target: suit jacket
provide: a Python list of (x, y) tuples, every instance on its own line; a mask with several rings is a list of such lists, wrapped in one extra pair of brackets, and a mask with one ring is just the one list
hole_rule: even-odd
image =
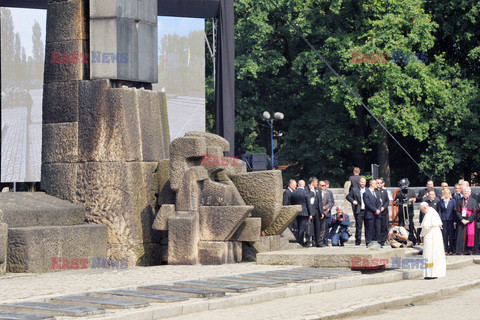
[[(321, 191), (316, 188), (314, 194), (314, 192), (310, 190), (310, 196), (311, 212), (312, 216), (318, 215), (320, 217), (325, 214), (325, 213), (323, 209), (323, 200), (322, 196)], [(313, 205), (312, 202), (312, 198), (313, 200)]]
[(377, 190), (373, 190), (373, 194), (372, 192), (368, 187), (363, 195), (363, 199), (365, 206), (365, 219), (369, 220), (370, 219), (374, 219), (376, 215), (376, 211), (381, 209), (382, 204), (380, 199), (380, 195)]
[[(361, 193), (361, 187), (355, 187), (357, 188), (353, 188), (346, 197), (347, 201), (349, 201), (352, 205), (354, 214), (356, 214), (360, 213), (361, 209), (362, 198)], [(354, 201), (357, 201), (358, 204), (356, 205), (353, 204)]]
[[(332, 199), (329, 194), (327, 190), (325, 193), (325, 197), (322, 195), (323, 205), (326, 209), (324, 209), (326, 217), (330, 217), (331, 213), (330, 209), (332, 204)], [(321, 193), (324, 191), (320, 190), (321, 191), (317, 193), (323, 194)]]
[[(428, 191), (427, 188), (425, 188), (420, 190), (418, 195), (416, 199), (416, 202), (419, 203), (423, 201), (428, 198), (428, 196), (424, 198), (424, 196), (427, 192)], [(442, 197), (442, 193), (441, 189), (435, 188), (434, 189), (436, 195), (439, 199)]]
[(298, 216), (304, 216), (308, 217), (311, 213), (310, 197), (310, 193), (309, 191), (302, 188), (298, 188), (292, 192), (291, 197), (291, 204), (294, 205), (301, 205), (302, 207), (302, 212), (298, 214), (300, 215)]
[(380, 214), (384, 215), (388, 214), (389, 210), (389, 206), (390, 202), (387, 190), (385, 189), (378, 189), (380, 196), (381, 204), (381, 208), (382, 206), (385, 210)]
[[(463, 198), (462, 194), (459, 194), (453, 193), (452, 196), (455, 201), (457, 201), (459, 199)], [(477, 194), (477, 202), (478, 202), (480, 194), (480, 192), (478, 196)]]
[(291, 205), (291, 195), (293, 191), (291, 191), (288, 187), (284, 190), (283, 195), (283, 206), (286, 206)]
[(349, 191), (357, 187), (360, 187), (360, 182), (361, 176), (359, 175), (353, 175), (349, 177), (348, 181), (352, 182), (351, 183)]
[(333, 208), (335, 204), (333, 193), (331, 190), (327, 190), (329, 194), (332, 201), (332, 203), (330, 207), (330, 212), (332, 208)]
[(336, 214), (332, 215), (332, 217), (329, 221), (328, 227), (331, 228), (331, 229), (329, 233), (329, 238), (333, 237), (336, 233), (346, 233), (348, 229), (350, 226), (350, 222), (348, 214), (343, 213), (344, 217), (342, 222), (337, 221), (333, 220), (335, 215)]
[(456, 216), (454, 212), (455, 203), (456, 203), (455, 199), (451, 198), (447, 205), (445, 205), (445, 203), (444, 199), (441, 199), (439, 204), (438, 205), (438, 212), (440, 216), (442, 221), (456, 221)]

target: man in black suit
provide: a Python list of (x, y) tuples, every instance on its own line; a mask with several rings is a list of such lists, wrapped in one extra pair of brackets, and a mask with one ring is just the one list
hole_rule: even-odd
[(374, 231), (377, 235), (381, 235), (381, 219), (380, 214), (382, 205), (379, 192), (376, 190), (377, 184), (376, 180), (373, 179), (369, 181), (369, 187), (363, 195), (363, 199), (365, 206), (366, 232), (365, 230), (366, 245), (369, 246), (372, 242)]
[(291, 205), (302, 205), (302, 210), (297, 217), (297, 223), (298, 229), (297, 240), (302, 246), (306, 247), (307, 245), (304, 240), (305, 232), (308, 220), (314, 218), (311, 214), (311, 208), (310, 199), (311, 197), (309, 191), (305, 190), (305, 180), (299, 180), (297, 189), (292, 192), (291, 197)]
[(461, 192), (461, 185), (457, 183), (457, 184), (454, 185), (454, 192), (452, 196), (455, 201), (457, 201), (459, 199), (463, 198), (463, 196)]
[(434, 190), (437, 197), (440, 198), (441, 198), (442, 194), (441, 190), (437, 188), (434, 188), (434, 184), (432, 180), (428, 180), (426, 184), (426, 188), (420, 190), (418, 195), (416, 199), (416, 202), (419, 203), (426, 200), (428, 196), (428, 191), (430, 190)]
[(365, 212), (365, 206), (363, 200), (363, 195), (366, 190), (366, 179), (362, 177), (359, 182), (360, 186), (352, 189), (346, 197), (347, 201), (349, 201), (352, 205), (352, 210), (354, 214), (355, 220), (355, 229), (356, 227), (355, 236), (355, 245), (361, 245), (361, 240), (362, 228), (364, 224)]
[(361, 179), (360, 172), (360, 168), (356, 167), (353, 170), (353, 175), (349, 177), (348, 181), (352, 182), (351, 183), (349, 191), (353, 190), (352, 189), (357, 187), (360, 186), (360, 177)]
[[(436, 195), (435, 191), (433, 190), (429, 190), (427, 195), (429, 196), (427, 198), (422, 201), (426, 202), (430, 207), (434, 208), (438, 213), (438, 206), (440, 202), (440, 200)], [(422, 223), (424, 217), (424, 213), (420, 211), (419, 222)]]
[(309, 180), (310, 195), (311, 213), (313, 217), (314, 233), (314, 243), (316, 247), (323, 247), (322, 237), (321, 234), (322, 228), (325, 229), (325, 225), (326, 221), (324, 212), (322, 204), (323, 202), (321, 190), (318, 187), (318, 179), (315, 177), (311, 177)]
[(320, 181), (319, 183), (320, 191), (319, 193), (321, 194), (324, 216), (323, 220), (321, 224), (320, 236), (320, 240), (323, 245), (320, 246), (327, 246), (328, 244), (328, 220), (330, 219), (331, 215), (331, 209), (332, 199), (329, 194), (326, 187), (326, 182), (324, 181)]
[(288, 187), (284, 190), (283, 195), (283, 206), (286, 206), (291, 205), (291, 196), (292, 192), (296, 189), (297, 185), (297, 183), (294, 179), (290, 179), (289, 182)]
[(387, 191), (384, 187), (385, 183), (383, 178), (379, 178), (377, 181), (377, 188), (380, 195), (381, 203), (381, 211), (380, 215), (381, 219), (381, 227), (380, 236), (377, 238), (381, 246), (384, 246), (388, 236), (389, 226), (389, 211), (390, 199)]

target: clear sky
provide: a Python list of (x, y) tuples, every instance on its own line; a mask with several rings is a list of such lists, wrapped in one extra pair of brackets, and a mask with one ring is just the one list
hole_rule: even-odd
[(32, 35), (33, 33), (32, 28), (36, 19), (40, 24), (42, 32), (42, 40), (45, 45), (46, 25), (46, 10), (30, 9), (8, 8), (11, 12), (14, 25), (15, 32), (19, 32), (22, 45), (25, 49), (26, 55), (31, 57), (32, 53)]

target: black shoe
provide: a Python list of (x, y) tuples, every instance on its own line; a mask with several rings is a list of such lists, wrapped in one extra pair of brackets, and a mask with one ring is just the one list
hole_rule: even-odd
[(344, 245), (343, 241), (340, 245), (341, 246), (343, 247)]

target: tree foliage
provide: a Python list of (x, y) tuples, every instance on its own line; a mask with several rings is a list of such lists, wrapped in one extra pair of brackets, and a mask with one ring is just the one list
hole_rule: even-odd
[[(267, 0), (236, 0), (235, 4), (236, 16), (236, 154), (251, 152), (265, 145), (268, 131), (261, 117), (263, 110), (284, 112), (286, 119), (275, 123), (275, 128), (284, 133), (277, 154), (281, 163), (289, 165), (285, 177), (303, 178), (313, 175), (330, 179), (336, 187), (343, 183), (353, 167), (359, 165), (368, 171), (370, 163), (377, 163), (379, 153), (390, 158), (392, 182), (406, 176), (414, 183), (423, 185), (426, 178), (421, 169), (436, 181), (447, 179), (452, 183), (462, 176), (468, 179), (480, 162), (477, 150), (480, 145), (479, 118), (480, 113), (479, 72), (480, 53), (478, 21), (479, 5), (476, 1), (382, 0), (277, 0), (278, 10)], [(419, 169), (391, 139), (382, 147), (386, 134), (318, 57), (285, 21), (284, 16), (291, 20), (352, 89), (420, 164)]]

